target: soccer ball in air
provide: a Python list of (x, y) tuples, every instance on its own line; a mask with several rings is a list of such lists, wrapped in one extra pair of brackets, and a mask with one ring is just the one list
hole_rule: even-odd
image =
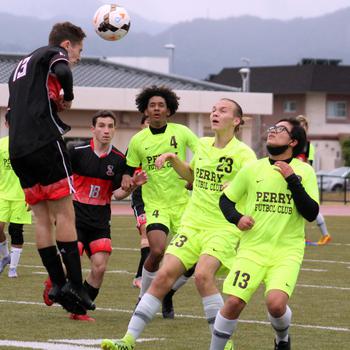
[(93, 23), (96, 33), (102, 38), (109, 41), (115, 41), (120, 39), (124, 37), (128, 32), (130, 28), (130, 18), (126, 10), (122, 7), (116, 4), (106, 4), (99, 7), (95, 14), (93, 19)]

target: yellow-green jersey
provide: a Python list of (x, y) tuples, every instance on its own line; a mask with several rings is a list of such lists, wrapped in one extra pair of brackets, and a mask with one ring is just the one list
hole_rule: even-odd
[(13, 201), (24, 201), (25, 197), (18, 178), (12, 169), (9, 157), (9, 136), (0, 139), (0, 199), (8, 200)]
[(205, 137), (200, 139), (198, 146), (190, 165), (194, 173), (193, 192), (189, 203), (182, 218), (182, 225), (196, 228), (201, 227), (217, 229), (226, 229), (238, 231), (235, 226), (227, 222), (219, 207), (219, 200), (225, 185), (233, 180), (238, 172), (247, 164), (257, 159), (255, 153), (245, 144), (234, 137), (224, 148), (217, 148), (213, 146), (215, 139), (212, 137)]
[[(238, 202), (243, 196), (247, 196), (245, 206), (240, 212), (245, 215), (253, 217), (255, 223), (251, 230), (243, 231), (237, 256), (250, 259), (262, 265), (273, 264), (281, 256), (288, 254), (294, 261), (301, 262), (303, 257), (305, 244), (304, 235), (305, 220), (298, 211), (294, 203), (291, 192), (286, 181), (283, 177), (270, 162), (268, 158), (264, 158), (247, 166), (239, 172), (229, 187), (224, 190), (225, 195), (233, 202)], [(312, 167), (294, 157), (289, 164), (299, 178), (305, 190), (310, 197), (317, 202), (319, 197), (316, 175)]]
[(309, 147), (308, 162), (309, 160), (310, 164), (314, 164), (313, 163), (315, 159), (315, 148), (313, 144), (311, 143), (309, 143)]
[(157, 170), (155, 166), (155, 161), (159, 155), (169, 152), (176, 153), (181, 160), (185, 160), (187, 148), (191, 149), (194, 153), (198, 142), (198, 138), (190, 129), (183, 125), (172, 123), (168, 123), (164, 133), (159, 133), (153, 134), (150, 128), (145, 128), (132, 137), (128, 147), (127, 158), (127, 164), (131, 167), (139, 167), (141, 163), (142, 169), (147, 173), (148, 179), (147, 183), (142, 186), (142, 195), (145, 205), (149, 207), (168, 208), (182, 204), (186, 204), (189, 198), (189, 194), (185, 187), (186, 181), (180, 178), (173, 168), (170, 162), (166, 162), (161, 170)]

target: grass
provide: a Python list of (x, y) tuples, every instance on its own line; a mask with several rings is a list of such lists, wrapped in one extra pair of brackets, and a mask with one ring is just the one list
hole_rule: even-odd
[[(99, 349), (99, 338), (119, 338), (124, 334), (139, 291), (130, 287), (139, 257), (139, 240), (133, 217), (114, 217), (112, 222), (114, 250), (110, 260), (109, 270), (97, 300), (98, 309), (90, 315), (96, 318), (96, 323), (71, 321), (61, 307), (45, 307), (41, 298), (43, 283), (46, 275), (35, 248), (33, 226), (27, 226), (25, 232), (25, 245), (18, 271), (19, 279), (7, 279), (6, 271), (0, 277), (0, 314), (1, 320), (0, 349), (8, 350), (21, 348), (27, 349), (68, 350), (76, 350)], [(349, 231), (350, 219), (345, 217), (327, 217), (327, 224), (333, 238), (332, 244), (321, 247), (307, 247), (303, 266), (295, 292), (290, 302), (293, 313), (293, 325), (291, 329), (293, 349), (348, 349), (350, 341), (350, 328), (349, 323), (350, 303), (349, 299), (350, 263), (349, 253), (350, 239)], [(146, 328), (141, 337), (146, 340), (137, 345), (137, 349), (152, 349), (157, 350), (208, 349), (210, 338), (207, 324), (203, 317), (201, 301), (196, 291), (192, 280), (177, 293), (175, 300), (175, 309), (177, 316), (175, 320), (164, 320), (158, 315)], [(267, 321), (263, 298), (263, 291), (261, 287), (243, 313), (234, 339), (236, 350), (268, 350), (273, 348), (273, 331)], [(307, 235), (309, 239), (318, 240), (319, 235), (318, 229), (314, 223), (307, 226)], [(33, 345), (21, 343), (13, 343), (13, 341), (28, 342), (38, 342)], [(88, 269), (88, 260), (84, 258), (83, 267)], [(85, 339), (86, 343), (78, 339)]]

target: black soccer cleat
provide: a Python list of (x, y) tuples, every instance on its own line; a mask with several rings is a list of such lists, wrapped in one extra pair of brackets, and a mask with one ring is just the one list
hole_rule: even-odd
[[(61, 291), (64, 297), (72, 303), (75, 303), (79, 305), (84, 309), (91, 310), (95, 310), (96, 306), (89, 296), (88, 293), (83, 286), (78, 286), (80, 287), (74, 286), (69, 280), (63, 287)], [(78, 313), (76, 312), (71, 312), (74, 313)]]
[(174, 319), (175, 316), (174, 311), (173, 302), (172, 298), (175, 292), (174, 290), (170, 290), (166, 296), (164, 298), (162, 304), (162, 314), (164, 319)]
[(276, 345), (276, 340), (274, 340), (274, 350), (291, 350), (291, 340), (290, 336), (288, 336), (288, 340), (287, 342), (283, 341), (281, 341), (277, 344)]

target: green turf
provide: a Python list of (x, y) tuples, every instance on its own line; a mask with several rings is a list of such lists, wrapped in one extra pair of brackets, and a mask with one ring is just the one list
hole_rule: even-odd
[[(139, 291), (130, 286), (139, 258), (139, 250), (125, 250), (117, 248), (138, 248), (139, 240), (133, 217), (114, 217), (112, 222), (114, 251), (110, 260), (109, 270), (97, 301), (97, 310), (90, 315), (96, 318), (96, 323), (79, 322), (69, 320), (66, 313), (60, 307), (48, 307), (43, 304), (41, 297), (45, 271), (40, 262), (34, 243), (33, 226), (27, 226), (25, 232), (25, 245), (18, 271), (19, 279), (8, 279), (6, 270), (0, 277), (0, 314), (1, 324), (0, 341), (9, 340), (44, 342), (63, 339), (84, 339), (119, 338), (124, 334)], [(293, 349), (302, 350), (316, 349), (320, 350), (339, 349), (350, 349), (350, 254), (350, 236), (349, 232), (350, 218), (328, 217), (327, 223), (333, 238), (332, 244), (321, 247), (307, 247), (303, 266), (295, 292), (290, 303), (293, 313), (293, 325), (291, 329)], [(192, 349), (208, 349), (210, 338), (207, 324), (203, 317), (201, 302), (192, 280), (175, 296), (175, 311), (179, 316), (174, 321), (164, 320), (158, 315), (142, 334), (142, 338), (163, 338), (159, 340), (143, 342), (137, 345), (137, 349), (167, 349), (171, 350)], [(273, 348), (273, 331), (267, 321), (263, 297), (263, 291), (261, 287), (243, 313), (234, 339), (236, 350), (269, 350)], [(307, 226), (308, 239), (319, 240), (318, 227), (314, 223)], [(96, 349), (100, 346), (96, 345), (85, 345), (85, 349)], [(16, 349), (0, 343), (0, 349)], [(66, 344), (64, 349), (78, 349)], [(88, 268), (88, 261), (84, 259), (84, 268)]]

